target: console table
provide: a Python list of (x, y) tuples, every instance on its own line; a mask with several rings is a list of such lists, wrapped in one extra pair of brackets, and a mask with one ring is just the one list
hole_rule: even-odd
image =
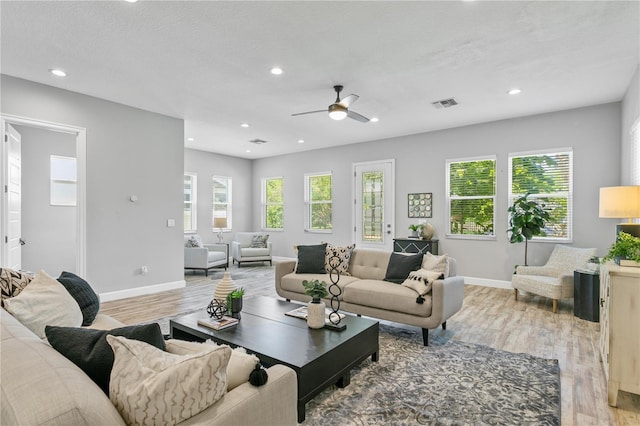
[(416, 253), (425, 254), (427, 251), (437, 256), (438, 252), (438, 240), (426, 240), (415, 238), (395, 238), (393, 248), (394, 252), (409, 253)]

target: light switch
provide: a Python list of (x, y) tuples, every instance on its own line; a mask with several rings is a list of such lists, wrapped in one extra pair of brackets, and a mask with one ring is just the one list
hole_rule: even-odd
[(167, 222), (167, 227), (175, 227), (175, 220), (173, 219), (168, 219)]

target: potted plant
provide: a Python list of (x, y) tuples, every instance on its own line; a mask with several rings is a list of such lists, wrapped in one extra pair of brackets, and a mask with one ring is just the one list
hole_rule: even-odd
[(422, 225), (418, 224), (410, 224), (408, 228), (409, 229), (412, 231), (410, 237), (414, 237), (415, 238), (419, 237), (419, 232), (422, 228)]
[(240, 288), (233, 291), (227, 295), (227, 310), (230, 315), (234, 318), (240, 318), (240, 313), (242, 309), (243, 304), (244, 288)]
[(621, 266), (633, 266), (640, 267), (640, 238), (632, 236), (632, 235), (622, 231), (620, 231), (615, 241), (611, 246), (607, 255), (602, 259), (602, 263), (608, 260), (613, 260)]
[(524, 265), (527, 266), (528, 240), (530, 240), (535, 236), (542, 236), (546, 235), (543, 229), (546, 223), (550, 219), (550, 215), (544, 204), (539, 204), (538, 202), (526, 199), (531, 194), (528, 193), (523, 196), (516, 199), (512, 205), (508, 208), (509, 216), (509, 223), (510, 227), (507, 232), (511, 232), (510, 243), (516, 243), (525, 242), (525, 248)]
[(310, 281), (304, 280), (302, 283), (305, 289), (305, 293), (312, 298), (307, 307), (307, 323), (309, 328), (317, 329), (325, 327), (325, 303), (320, 300), (329, 295), (325, 281), (314, 280)]

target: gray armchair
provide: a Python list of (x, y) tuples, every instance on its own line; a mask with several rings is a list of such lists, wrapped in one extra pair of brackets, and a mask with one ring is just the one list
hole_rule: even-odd
[(233, 262), (238, 262), (239, 267), (242, 262), (259, 262), (269, 261), (270, 265), (272, 264), (272, 243), (268, 239), (268, 234), (264, 234), (260, 232), (237, 232), (234, 241), (231, 242)]
[(228, 266), (228, 261), (229, 257), (227, 244), (203, 244), (200, 236), (195, 234), (184, 235), (184, 269), (203, 270), (207, 277), (209, 269), (222, 266), (226, 270)]

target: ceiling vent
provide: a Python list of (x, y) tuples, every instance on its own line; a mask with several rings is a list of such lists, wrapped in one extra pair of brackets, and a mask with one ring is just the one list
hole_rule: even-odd
[(252, 139), (254, 140), (250, 140), (249, 142), (254, 144), (259, 145), (267, 143), (267, 141), (266, 140), (256, 139)]
[(455, 99), (456, 98), (448, 98), (450, 99), (445, 99), (434, 102), (432, 102), (432, 105), (437, 109), (447, 108), (452, 107), (459, 104), (458, 103)]

